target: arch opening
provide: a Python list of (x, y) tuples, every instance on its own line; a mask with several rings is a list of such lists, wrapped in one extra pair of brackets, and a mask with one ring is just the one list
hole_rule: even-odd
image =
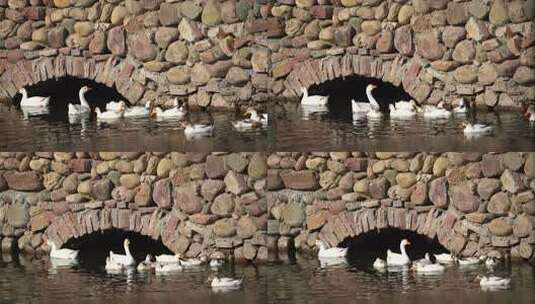
[(383, 112), (387, 112), (388, 105), (401, 100), (409, 100), (413, 98), (405, 91), (401, 88), (375, 78), (366, 77), (357, 75), (351, 75), (353, 76), (341, 77), (318, 84), (314, 84), (308, 88), (310, 95), (329, 95), (329, 115), (334, 115), (338, 117), (352, 117), (351, 100), (353, 99), (358, 102), (369, 102), (366, 93), (366, 88), (369, 84), (373, 84), (377, 86), (373, 91), (373, 95), (380, 105)]
[(129, 248), (133, 257), (138, 263), (144, 260), (147, 254), (157, 255), (164, 254), (174, 254), (171, 250), (164, 245), (160, 240), (155, 240), (147, 236), (134, 232), (126, 231), (114, 229), (92, 233), (75, 239), (71, 239), (64, 244), (62, 248), (69, 248), (79, 250), (79, 260), (81, 264), (89, 266), (103, 266), (110, 250), (119, 254), (124, 254), (123, 242), (126, 237), (130, 240), (130, 244)]
[[(68, 103), (79, 104), (79, 89), (86, 85), (92, 89), (85, 94), (85, 97), (91, 107), (92, 111), (97, 107), (104, 111), (107, 102), (123, 100), (129, 105), (128, 100), (115, 89), (89, 79), (85, 79), (69, 76), (56, 79), (51, 79), (26, 87), (29, 96), (50, 96), (51, 98), (48, 109), (47, 117), (54, 121), (67, 121)], [(13, 99), (13, 104), (19, 108), (22, 97), (21, 93), (17, 93)]]
[(386, 253), (388, 249), (399, 254), (401, 240), (406, 239), (412, 243), (406, 247), (406, 251), (412, 261), (423, 258), (426, 253), (435, 254), (448, 252), (448, 250), (441, 245), (436, 238), (432, 239), (428, 237), (409, 230), (402, 230), (394, 228), (387, 228), (379, 230), (373, 230), (355, 237), (343, 239), (339, 246), (348, 248), (348, 258), (358, 264), (370, 266), (377, 257), (386, 259)]

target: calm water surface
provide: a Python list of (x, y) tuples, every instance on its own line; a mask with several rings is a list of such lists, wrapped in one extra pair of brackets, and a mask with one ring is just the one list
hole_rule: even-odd
[(515, 264), (501, 267), (497, 273), (513, 276), (511, 288), (506, 290), (483, 291), (475, 279), (476, 275), (487, 273), (483, 267), (463, 269), (453, 266), (440, 275), (421, 275), (407, 271), (379, 273), (371, 268), (371, 260), (363, 261), (353, 257), (345, 264), (321, 268), (319, 262), (310, 257), (299, 257), (295, 260), (256, 266), (235, 266), (227, 265), (219, 271), (222, 275), (245, 276), (244, 287), (238, 290), (214, 291), (204, 282), (214, 271), (206, 267), (195, 268), (172, 275), (161, 276), (133, 272), (113, 275), (105, 273), (102, 261), (80, 261), (80, 265), (71, 269), (54, 269), (47, 259), (35, 259), (31, 261), (24, 257), (3, 256), (0, 262), (0, 303), (24, 303), (37, 302), (60, 303), (84, 303), (88, 302), (105, 303), (152, 303), (150, 301), (181, 303), (360, 303), (364, 301), (374, 303), (400, 303), (404, 304), (427, 303), (441, 304), (464, 303), (535, 303), (535, 274), (533, 268), (526, 264)]
[(386, 118), (381, 120), (353, 119), (347, 111), (336, 109), (325, 111), (289, 106), (290, 110), (281, 107), (269, 106), (270, 122), (266, 128), (259, 130), (240, 132), (233, 129), (230, 122), (238, 117), (233, 113), (218, 113), (192, 112), (189, 119), (193, 121), (205, 121), (211, 119), (215, 122), (214, 137), (187, 139), (184, 135), (176, 120), (157, 121), (149, 118), (125, 119), (112, 123), (97, 123), (93, 117), (87, 120), (70, 123), (64, 109), (51, 109), (50, 114), (31, 116), (25, 116), (21, 110), (13, 106), (0, 105), (0, 150), (94, 150), (131, 151), (137, 150), (234, 151), (274, 150), (283, 151), (341, 150), (426, 151), (498, 151), (535, 150), (535, 126), (522, 118), (519, 112), (489, 113), (477, 113), (477, 121), (491, 123), (497, 127), (494, 135), (468, 138), (463, 135), (461, 123), (467, 120), (467, 116), (457, 116), (444, 120), (426, 120), (421, 117), (409, 120), (393, 120)]

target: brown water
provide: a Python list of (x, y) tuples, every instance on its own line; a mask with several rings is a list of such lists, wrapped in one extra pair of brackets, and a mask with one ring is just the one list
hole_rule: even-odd
[(357, 257), (350, 258), (348, 262), (340, 265), (321, 268), (319, 262), (310, 256), (263, 265), (234, 266), (227, 264), (218, 272), (226, 276), (245, 277), (244, 286), (238, 290), (214, 291), (206, 283), (207, 277), (215, 272), (208, 267), (193, 268), (172, 275), (160, 276), (133, 271), (115, 275), (107, 274), (103, 268), (104, 261), (87, 259), (81, 260), (79, 265), (71, 269), (54, 269), (47, 258), (30, 260), (22, 257), (4, 255), (0, 263), (0, 303), (74, 303), (150, 303), (163, 302), (186, 303), (359, 303), (365, 301), (372, 303), (399, 303), (404, 304), (427, 303), (441, 304), (462, 303), (535, 303), (535, 273), (532, 267), (526, 264), (515, 264), (501, 267), (496, 272), (501, 275), (512, 275), (512, 288), (503, 290), (483, 291), (475, 279), (476, 275), (488, 273), (484, 266), (464, 269), (453, 266), (440, 275), (422, 275), (409, 271), (376, 272), (371, 266), (371, 260)]
[(25, 117), (19, 108), (0, 105), (0, 150), (34, 151), (39, 150), (53, 151), (64, 150), (101, 150), (122, 151), (147, 150), (156, 151), (171, 150), (194, 151), (252, 151), (275, 150), (279, 151), (348, 150), (414, 151), (522, 151), (535, 150), (535, 126), (522, 118), (520, 113), (515, 112), (493, 113), (477, 113), (477, 121), (492, 123), (496, 128), (494, 135), (469, 138), (463, 135), (461, 123), (469, 119), (465, 116), (456, 116), (446, 120), (426, 120), (421, 117), (409, 120), (392, 120), (388, 118), (370, 121), (366, 119), (353, 120), (351, 116), (337, 108), (326, 112), (303, 109), (299, 107), (286, 110), (271, 106), (269, 125), (265, 129), (242, 132), (235, 131), (229, 121), (236, 120), (236, 113), (191, 113), (190, 120), (201, 121), (212, 118), (215, 123), (214, 137), (187, 139), (184, 135), (176, 120), (156, 121), (148, 118), (134, 119), (124, 119), (112, 124), (99, 124), (93, 119), (69, 123), (66, 113), (52, 109), (51, 114)]

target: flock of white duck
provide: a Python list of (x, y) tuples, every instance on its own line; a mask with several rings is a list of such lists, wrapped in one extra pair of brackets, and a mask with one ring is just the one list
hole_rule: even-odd
[[(390, 119), (401, 119), (405, 120), (413, 118), (420, 114), (426, 119), (447, 119), (454, 115), (466, 115), (469, 110), (464, 99), (460, 98), (456, 103), (458, 104), (451, 109), (447, 109), (442, 101), (437, 105), (429, 105), (419, 106), (414, 100), (406, 101), (399, 101), (389, 105), (389, 115)], [(370, 83), (366, 88), (366, 95), (369, 102), (358, 102), (354, 100), (351, 101), (352, 111), (354, 120), (366, 118), (370, 120), (377, 119), (381, 119), (385, 114), (382, 112), (379, 104), (372, 94), (372, 91), (378, 87)], [(301, 88), (302, 94), (301, 105), (305, 107), (314, 107), (325, 110), (330, 96), (313, 95), (309, 95), (307, 88)], [(466, 136), (492, 134), (494, 131), (494, 126), (482, 123), (471, 123), (467, 122), (463, 124), (463, 131)], [(535, 122), (535, 108), (531, 108), (524, 114), (531, 122)]]
[[(458, 258), (449, 253), (437, 254), (433, 254), (434, 262), (430, 254), (426, 253), (423, 259), (412, 261), (406, 251), (405, 247), (411, 244), (406, 238), (400, 241), (400, 254), (387, 249), (386, 256), (386, 260), (377, 257), (373, 264), (373, 268), (382, 272), (389, 268), (398, 269), (408, 267), (418, 273), (429, 274), (440, 274), (445, 270), (447, 265), (452, 265), (456, 263), (461, 267), (474, 266), (484, 263), (489, 270), (493, 271), (498, 262), (495, 258), (486, 256), (476, 257)], [(319, 240), (315, 242), (319, 249), (318, 258), (323, 265), (331, 265), (343, 262), (347, 254), (348, 248), (344, 248), (336, 247), (328, 248), (323, 241)], [(507, 277), (501, 277), (493, 275), (487, 276), (482, 276), (478, 275), (477, 277), (480, 281), (481, 288), (506, 288), (510, 286), (511, 279)]]
[[(128, 107), (125, 101), (111, 101), (107, 103), (104, 112), (98, 106), (94, 110), (97, 121), (110, 123), (118, 121), (124, 118), (134, 119), (148, 117), (154, 117), (158, 120), (164, 120), (168, 119), (179, 120), (179, 125), (184, 129), (184, 133), (187, 138), (213, 135), (214, 127), (214, 123), (192, 123), (186, 120), (188, 112), (184, 105), (180, 105), (177, 99), (174, 99), (172, 107), (167, 109), (155, 106), (149, 101), (143, 106), (136, 106)], [(244, 114), (245, 118), (231, 122), (233, 126), (237, 131), (246, 131), (254, 129), (265, 128), (268, 124), (268, 113), (258, 113), (254, 108), (249, 108)], [(68, 113), (69, 121), (73, 123), (89, 117), (92, 113), (91, 107), (86, 98), (86, 93), (92, 89), (86, 86), (80, 88), (78, 96), (79, 104), (68, 103)], [(46, 114), (50, 101), (50, 97), (45, 97), (37, 96), (29, 97), (26, 89), (22, 88), (20, 91), (22, 98), (20, 105), (24, 113)]]
[[(162, 275), (178, 273), (189, 267), (196, 267), (204, 265), (208, 263), (211, 268), (216, 269), (223, 265), (223, 259), (212, 259), (208, 262), (208, 258), (204, 256), (197, 258), (184, 259), (179, 254), (173, 255), (164, 254), (155, 256), (148, 254), (142, 263), (137, 264), (131, 252), (129, 239), (124, 239), (123, 245), (125, 254), (118, 254), (110, 251), (105, 263), (105, 270), (111, 274), (116, 274), (135, 269), (139, 272), (149, 272), (154, 271), (156, 275)], [(47, 243), (50, 248), (50, 258), (53, 265), (59, 267), (71, 266), (77, 264), (79, 252), (80, 251), (66, 248), (58, 249), (54, 242), (48, 240)], [(211, 275), (208, 280), (212, 288), (238, 288), (242, 286), (243, 278), (237, 279), (226, 277), (219, 277), (215, 275)]]

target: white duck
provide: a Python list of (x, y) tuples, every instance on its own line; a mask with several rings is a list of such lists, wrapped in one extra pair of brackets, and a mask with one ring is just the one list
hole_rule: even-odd
[(48, 106), (50, 101), (50, 97), (44, 97), (38, 96), (28, 97), (27, 89), (23, 88), (22, 87), (19, 91), (19, 92), (22, 96), (22, 98), (20, 104), (21, 108), (35, 108), (46, 107)]
[(487, 268), (492, 269), (498, 264), (496, 260), (492, 257), (488, 257), (485, 261), (485, 264)]
[(387, 250), (387, 265), (390, 266), (405, 266), (410, 264), (411, 262), (409, 257), (406, 252), (405, 248), (406, 246), (411, 244), (408, 240), (404, 239), (400, 242), (400, 254), (392, 252), (391, 250)]
[(351, 101), (352, 107), (352, 112), (356, 114), (363, 114), (368, 113), (371, 109), (371, 105), (370, 103), (360, 102), (356, 102), (356, 101), (352, 99)]
[(465, 98), (460, 98), (458, 104), (453, 110), (454, 113), (459, 114), (464, 114), (468, 112), (468, 107), (467, 109), (466, 103), (464, 99)]
[(478, 135), (489, 134), (493, 133), (494, 129), (494, 127), (488, 124), (478, 124), (464, 123), (464, 129), (463, 131), (465, 135)]
[(441, 101), (437, 106), (429, 105), (424, 106), (423, 109), (423, 114), (424, 118), (430, 118), (428, 119), (435, 118), (448, 118), (450, 117), (452, 113), (448, 110), (444, 108), (443, 109), (443, 104)]
[(372, 84), (369, 84), (366, 88), (366, 93), (370, 106), (370, 111), (368, 111), (366, 115), (368, 119), (376, 119), (381, 118), (384, 114), (380, 111), (380, 107), (378, 103), (372, 94), (372, 90), (378, 87)]
[(501, 288), (510, 286), (511, 279), (510, 278), (506, 278), (495, 276), (479, 276), (479, 275), (476, 277), (480, 279), (480, 286), (483, 287), (503, 287)]
[(347, 254), (348, 249), (346, 248), (341, 248), (337, 247), (327, 248), (325, 243), (321, 240), (317, 240), (315, 245), (319, 247), (318, 258), (330, 258), (345, 257)]
[(47, 244), (50, 248), (51, 249), (50, 254), (50, 258), (56, 259), (69, 260), (76, 260), (78, 257), (79, 251), (65, 248), (61, 249), (58, 249), (54, 242), (50, 240), (47, 240)]
[(221, 267), (223, 264), (223, 260), (221, 259), (212, 259), (210, 262), (210, 267), (215, 268)]
[(310, 96), (309, 97), (307, 88), (304, 87), (300, 89), (303, 95), (302, 94), (301, 105), (303, 105), (322, 106), (327, 105), (329, 97), (329, 96), (314, 95)]
[(181, 258), (180, 263), (182, 266), (189, 267), (199, 266), (201, 265), (207, 261), (207, 258), (203, 256), (200, 258), (182, 259)]
[(129, 246), (130, 242), (129, 239), (125, 239), (123, 243), (124, 250), (126, 255), (116, 254), (111, 251), (110, 250), (109, 257), (111, 262), (120, 264), (126, 266), (134, 266), (136, 263), (130, 251)]
[(181, 271), (183, 270), (183, 266), (177, 263), (156, 263), (155, 269), (155, 273), (158, 274), (167, 274)]
[(178, 108), (179, 107), (175, 107), (165, 110), (163, 110), (159, 107), (155, 107), (153, 111), (157, 118), (170, 118), (181, 119), (186, 115), (187, 111), (182, 107)]
[(433, 263), (430, 258), (430, 255), (427, 253), (426, 253), (423, 259), (418, 260), (414, 262), (414, 266), (421, 265), (428, 265), (433, 264)]
[(236, 288), (241, 286), (243, 282), (243, 278), (239, 279), (235, 279), (224, 277), (218, 278), (220, 277), (215, 276), (213, 277), (209, 277), (208, 281), (211, 281), (211, 287), (214, 288)]
[(437, 263), (432, 262), (428, 253), (425, 253), (425, 258), (418, 261), (414, 264), (414, 268), (416, 272), (426, 273), (430, 273), (441, 272), (445, 270), (445, 267)]
[(92, 89), (86, 86), (83, 86), (79, 91), (79, 100), (80, 104), (78, 105), (73, 104), (69, 103), (68, 106), (68, 115), (71, 116), (77, 116), (85, 114), (89, 114), (91, 110), (90, 106), (85, 97), (86, 93)]
[(162, 254), (155, 257), (157, 263), (180, 263), (180, 255), (177, 254), (175, 255)]
[(233, 127), (238, 130), (244, 130), (257, 129), (262, 127), (263, 126), (261, 122), (255, 121), (251, 119), (248, 118), (240, 120), (234, 121), (233, 120), (232, 125)]
[(119, 111), (124, 107), (126, 107), (126, 103), (123, 101), (116, 102), (114, 101), (110, 101), (110, 102), (106, 104), (106, 110), (109, 111)]
[(110, 111), (101, 112), (100, 108), (96, 107), (95, 109), (96, 115), (97, 120), (102, 121), (110, 121), (117, 120), (123, 117), (124, 113), (124, 108), (118, 111)]
[(148, 101), (144, 106), (137, 106), (126, 108), (124, 112), (124, 117), (148, 117), (150, 114), (152, 102)]
[(213, 130), (214, 128), (213, 124), (204, 124), (200, 123), (196, 124), (192, 124), (188, 122), (183, 122), (182, 125), (184, 128), (184, 133), (186, 137), (205, 136), (210, 136), (213, 134)]
[(458, 264), (461, 266), (469, 266), (478, 265), (481, 261), (479, 258), (475, 257), (468, 257), (464, 259), (457, 259)]
[(125, 269), (125, 265), (122, 264), (115, 261), (111, 261), (113, 260), (108, 256), (106, 259), (105, 269), (107, 272), (111, 272), (114, 273), (123, 271)]
[(149, 254), (148, 254), (145, 259), (145, 260), (138, 264), (137, 269), (140, 272), (144, 272), (149, 271), (154, 268), (154, 264), (152, 261), (152, 256)]
[[(396, 119), (403, 119), (415, 117), (417, 113), (416, 106), (415, 104), (411, 104), (410, 106), (406, 106), (404, 103), (402, 106), (391, 104), (389, 106), (390, 113), (390, 117)], [(410, 103), (413, 101), (409, 102)]]
[(382, 270), (387, 267), (386, 262), (386, 261), (380, 258), (376, 258), (373, 264), (373, 268), (377, 269), (378, 270)]
[(441, 254), (434, 254), (434, 256), (437, 262), (441, 264), (451, 264), (455, 262), (455, 260), (452, 254), (450, 253), (445, 253)]

